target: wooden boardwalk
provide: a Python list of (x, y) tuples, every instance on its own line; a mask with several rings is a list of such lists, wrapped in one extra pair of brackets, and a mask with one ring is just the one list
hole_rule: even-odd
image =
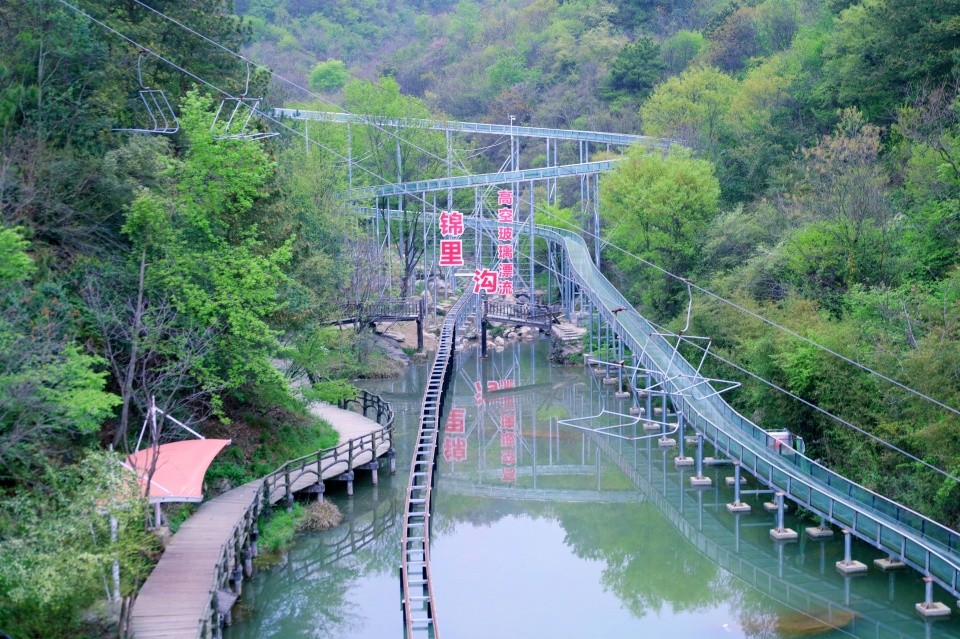
[(391, 448), (392, 440), (383, 425), (358, 413), (328, 405), (312, 405), (313, 412), (333, 425), (340, 435), (341, 444), (332, 449), (287, 464), (277, 472), (234, 489), (204, 503), (180, 528), (172, 538), (160, 560), (141, 589), (132, 611), (130, 629), (134, 639), (192, 639), (219, 635), (216, 592), (220, 592), (220, 610), (236, 599), (222, 584), (225, 571), (241, 568), (248, 557), (242, 554), (250, 543), (249, 534), (268, 494), (271, 505), (323, 479), (335, 477), (371, 462)]

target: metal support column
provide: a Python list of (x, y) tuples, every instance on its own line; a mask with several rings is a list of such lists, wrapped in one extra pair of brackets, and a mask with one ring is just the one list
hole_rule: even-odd
[(696, 461), (696, 475), (690, 478), (691, 485), (695, 487), (708, 487), (712, 485), (712, 481), (710, 478), (703, 475), (703, 437), (702, 433), (697, 433), (697, 449), (695, 463)]

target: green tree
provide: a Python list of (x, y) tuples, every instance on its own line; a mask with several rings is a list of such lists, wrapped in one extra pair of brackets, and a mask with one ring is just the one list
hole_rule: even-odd
[(66, 291), (56, 284), (31, 282), (28, 278), (35, 269), (26, 252), (27, 244), (15, 230), (0, 228), (0, 244), (5, 250), (0, 258), (0, 468), (3, 481), (29, 479), (38, 468), (42, 468), (65, 447), (88, 441), (119, 403), (119, 398), (105, 391), (105, 373), (102, 359), (83, 350), (76, 341), (76, 312)]
[(700, 32), (687, 30), (679, 30), (661, 43), (661, 57), (667, 74), (676, 75), (682, 72), (706, 47), (706, 39)]
[(794, 36), (800, 24), (800, 11), (797, 0), (767, 0), (756, 7), (755, 19), (758, 45), (764, 53), (769, 54), (788, 48), (791, 44)]
[[(691, 157), (686, 151), (674, 151), (663, 157), (640, 148), (632, 148), (625, 159), (601, 183), (602, 212), (608, 227), (606, 237), (612, 243), (679, 276), (687, 276), (697, 265), (705, 230), (717, 212), (720, 190), (711, 162)], [(610, 251), (609, 255), (625, 278), (629, 298), (643, 301), (654, 314), (662, 318), (671, 316), (678, 308), (677, 294), (682, 286), (669, 277), (650, 270), (631, 255)]]
[(689, 69), (678, 76), (672, 77), (657, 87), (641, 108), (644, 131), (648, 135), (673, 138), (699, 149), (714, 151), (725, 133), (725, 117), (736, 94), (738, 87), (735, 79), (713, 67), (697, 67)]
[(607, 100), (623, 96), (627, 96), (643, 100), (651, 92), (663, 73), (664, 66), (661, 58), (659, 45), (650, 36), (644, 36), (623, 48), (611, 64), (610, 73), (603, 91)]
[(904, 263), (911, 269), (912, 278), (923, 280), (928, 278), (941, 279), (960, 261), (960, 151), (960, 117), (956, 91), (950, 91), (942, 86), (931, 89), (913, 104), (898, 111), (896, 131), (905, 138), (904, 147), (908, 155), (903, 189), (906, 199), (904, 243), (908, 256)]
[(310, 72), (308, 79), (309, 87), (314, 91), (320, 93), (328, 92), (338, 90), (344, 86), (348, 78), (346, 67), (343, 61), (334, 59), (317, 63)]
[[(77, 636), (81, 631), (81, 615), (103, 594), (106, 583), (111, 597), (131, 595), (150, 570), (146, 555), (157, 547), (155, 538), (144, 531), (143, 524), (147, 509), (134, 475), (122, 467), (118, 455), (90, 452), (78, 463), (64, 469), (48, 470), (36, 478), (45, 486), (42, 491), (21, 493), (0, 500), (0, 584), (0, 625), (13, 636), (47, 638)], [(116, 532), (112, 535), (111, 522), (116, 523)]]
[(934, 85), (950, 79), (960, 66), (960, 6), (952, 0), (865, 0), (844, 10), (837, 19), (834, 36), (825, 51), (824, 80), (820, 88), (822, 98), (826, 103), (845, 107), (854, 106), (860, 109), (870, 121), (891, 122), (896, 109), (909, 94), (924, 85)]
[(741, 7), (728, 16), (721, 26), (712, 33), (707, 58), (711, 64), (715, 65), (725, 72), (730, 73), (736, 73), (743, 69), (749, 60), (758, 54), (760, 50), (755, 19), (756, 8), (752, 7)]
[(843, 292), (855, 284), (870, 285), (890, 284), (894, 276), (895, 226), (894, 209), (887, 186), (888, 179), (879, 161), (881, 145), (879, 128), (865, 123), (859, 111), (846, 111), (834, 135), (825, 138), (815, 147), (805, 153), (804, 183), (795, 203), (795, 216), (808, 223), (798, 227), (785, 247), (790, 269), (801, 278), (797, 281), (801, 287), (811, 285), (825, 294)]
[(142, 193), (131, 208), (124, 229), (137, 251), (146, 254), (148, 288), (156, 295), (167, 297), (182, 315), (181, 323), (215, 331), (211, 350), (193, 372), (201, 387), (209, 392), (234, 391), (247, 384), (274, 383), (277, 375), (268, 359), (277, 346), (275, 330), (270, 327), (269, 318), (284, 306), (278, 291), (289, 280), (284, 270), (291, 257), (291, 243), (283, 238), (272, 244), (265, 241), (260, 229), (260, 211), (274, 179), (275, 166), (261, 145), (233, 139), (216, 140), (210, 135), (213, 101), (193, 92), (184, 98), (181, 122), (186, 145), (185, 155), (175, 168), (179, 184), (173, 194)]

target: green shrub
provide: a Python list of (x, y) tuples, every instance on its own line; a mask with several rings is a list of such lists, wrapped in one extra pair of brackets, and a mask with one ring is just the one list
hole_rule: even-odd
[(303, 391), (304, 398), (308, 401), (320, 401), (335, 405), (342, 401), (354, 398), (357, 394), (357, 389), (345, 379), (337, 379), (316, 382), (311, 387)]
[(261, 517), (259, 521), (260, 536), (258, 542), (260, 551), (267, 553), (273, 553), (282, 550), (294, 537), (306, 515), (306, 511), (302, 505), (295, 503), (289, 511), (284, 509), (272, 510), (268, 517)]

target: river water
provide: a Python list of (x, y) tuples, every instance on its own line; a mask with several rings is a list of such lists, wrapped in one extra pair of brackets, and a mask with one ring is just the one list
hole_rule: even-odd
[[(733, 500), (729, 466), (706, 467), (712, 487), (695, 489), (688, 484), (693, 470), (675, 468), (676, 448), (660, 448), (628, 414), (628, 406), (584, 368), (561, 368), (547, 364), (548, 342), (513, 344), (482, 361), (476, 351), (458, 353), (445, 415), (433, 509), (431, 559), (439, 630), (447, 639), (534, 637), (567, 638), (631, 636), (685, 638), (783, 638), (805, 636), (891, 638), (960, 637), (960, 620), (923, 621), (913, 609), (925, 592), (919, 574), (909, 570), (884, 573), (871, 565), (880, 555), (868, 546), (854, 543), (854, 557), (872, 566), (866, 576), (844, 577), (834, 567), (844, 554), (841, 534), (820, 542), (801, 533), (799, 542), (774, 543), (768, 535), (776, 520), (761, 507), (767, 495), (747, 495), (752, 513), (733, 517), (724, 506)], [(353, 499), (335, 482), (328, 482), (327, 496), (343, 510), (345, 523), (329, 532), (301, 534), (279, 563), (247, 582), (226, 639), (256, 639), (298, 637), (377, 639), (402, 636), (398, 567), (403, 499), (427, 367), (414, 364), (402, 379), (365, 384), (391, 402), (396, 412), (397, 475), (382, 471), (376, 488), (360, 470)], [(798, 531), (817, 522), (788, 512), (785, 525)], [(954, 604), (945, 592), (937, 590), (935, 599)], [(750, 478), (744, 488), (759, 488)]]

